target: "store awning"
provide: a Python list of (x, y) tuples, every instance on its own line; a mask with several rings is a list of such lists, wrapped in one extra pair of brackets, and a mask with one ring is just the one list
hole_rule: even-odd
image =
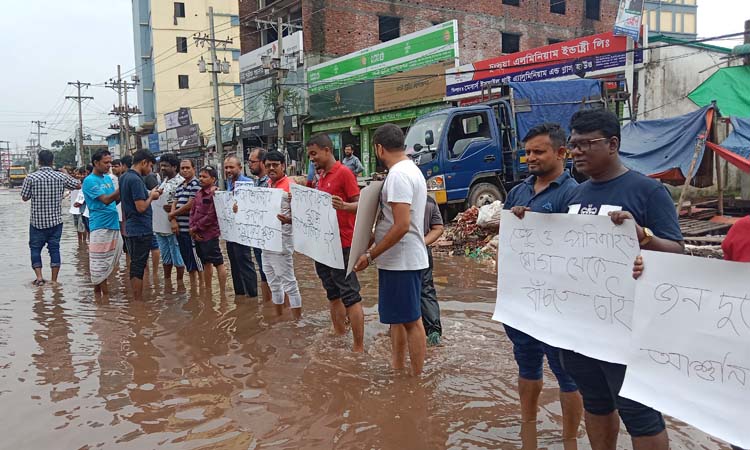
[(687, 96), (699, 106), (704, 107), (710, 105), (712, 101), (716, 101), (720, 112), (724, 116), (750, 117), (750, 74), (750, 66), (740, 66), (736, 67), (721, 68)]

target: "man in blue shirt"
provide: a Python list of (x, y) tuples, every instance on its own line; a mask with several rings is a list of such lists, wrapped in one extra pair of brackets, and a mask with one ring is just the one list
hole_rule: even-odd
[(151, 205), (152, 200), (158, 199), (160, 194), (157, 189), (148, 191), (142, 177), (150, 174), (156, 161), (153, 155), (148, 150), (138, 150), (133, 156), (132, 167), (120, 178), (119, 185), (125, 227), (126, 245), (131, 258), (130, 277), (135, 301), (142, 301), (143, 283), (143, 278), (153, 238), (152, 212)]
[(84, 179), (82, 190), (90, 214), (89, 223), (90, 229), (89, 252), (89, 260), (91, 280), (95, 287), (95, 294), (108, 295), (107, 279), (114, 269), (121, 255), (122, 243), (120, 236), (120, 223), (116, 203), (121, 196), (109, 174), (112, 158), (109, 150), (98, 150), (92, 157), (93, 171)]
[[(538, 401), (543, 385), (543, 365), (545, 354), (550, 368), (557, 379), (560, 391), (559, 395), (563, 414), (563, 444), (565, 450), (577, 449), (576, 439), (583, 409), (582, 400), (575, 382), (563, 368), (560, 361), (560, 350), (505, 324), (506, 333), (513, 344), (514, 356), (519, 368), (518, 388), (521, 406), (521, 437), (523, 449), (537, 449), (537, 419)], [(525, 211), (540, 213), (565, 213), (578, 184), (565, 169), (566, 151), (566, 133), (558, 124), (544, 123), (531, 129), (523, 139), (530, 176), (510, 191), (503, 208), (510, 209), (519, 217), (523, 217)]]
[[(609, 215), (617, 226), (628, 220), (634, 221), (640, 248), (655, 251), (683, 253), (684, 246), (673, 201), (665, 187), (658, 181), (626, 168), (619, 159), (620, 125), (617, 117), (606, 109), (578, 111), (571, 120), (571, 134), (568, 144), (576, 169), (591, 178), (577, 188), (575, 197), (570, 203), (569, 212), (576, 214)], [(616, 449), (621, 418), (631, 436), (633, 450), (666, 450), (670, 447), (662, 414), (640, 403), (618, 396), (625, 376), (626, 366), (599, 360), (567, 350), (561, 350), (561, 361), (578, 386), (583, 396), (587, 434), (593, 449), (612, 450)], [(634, 276), (639, 273), (640, 261), (636, 260)]]
[[(234, 291), (236, 296), (244, 295), (248, 297), (257, 297), (258, 293), (258, 283), (256, 270), (252, 257), (254, 251), (252, 247), (246, 246), (235, 242), (225, 241), (227, 253), (230, 263), (230, 267)], [(236, 156), (232, 155), (225, 159), (224, 164), (227, 191), (233, 192), (238, 184), (246, 184), (250, 186), (255, 186), (254, 181), (242, 173), (242, 165), (240, 159)]]

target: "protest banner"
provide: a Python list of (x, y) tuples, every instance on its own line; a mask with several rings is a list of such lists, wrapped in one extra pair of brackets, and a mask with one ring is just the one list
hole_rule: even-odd
[(632, 276), (633, 263), (640, 250), (633, 221), (627, 221), (622, 225), (615, 225), (608, 216), (527, 213), (522, 221), (506, 209), (501, 216), (498, 263), (498, 295), (493, 319), (520, 330), (550, 345), (572, 350), (594, 358), (619, 363), (624, 363), (629, 343), (635, 285)]
[(746, 448), (750, 447), (747, 406), (750, 402), (750, 286), (750, 264), (657, 252), (643, 251), (644, 271), (636, 286), (632, 340), (625, 380), (620, 394), (668, 414), (732, 444)]
[(281, 213), (282, 196), (288, 195), (280, 189), (252, 187), (248, 184), (238, 184), (234, 191), (234, 199), (238, 206), (238, 210), (235, 216), (235, 224), (237, 232), (237, 242), (244, 245), (271, 251), (282, 251), (282, 225), (277, 216)]
[(338, 269), (344, 269), (343, 253), (340, 236), (336, 210), (332, 207), (332, 196), (328, 193), (298, 185), (292, 183), (291, 188), (292, 198), (291, 202), (294, 250), (308, 256), (318, 262), (327, 266)]
[(163, 208), (167, 203), (167, 195), (161, 195), (159, 198), (151, 202), (152, 211), (152, 225), (154, 233), (172, 234), (171, 224), (166, 213)]
[(357, 261), (368, 250), (373, 229), (379, 208), (380, 196), (384, 182), (382, 181), (373, 181), (360, 192), (351, 249), (347, 269), (347, 276), (352, 272)]
[(227, 241), (238, 243), (239, 239), (237, 232), (237, 228), (235, 220), (235, 213), (233, 212), (234, 200), (233, 192), (222, 191), (214, 193), (214, 202), (221, 233), (221, 238)]

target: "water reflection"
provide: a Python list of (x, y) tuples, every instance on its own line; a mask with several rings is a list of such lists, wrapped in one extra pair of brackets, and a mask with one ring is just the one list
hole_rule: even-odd
[[(215, 285), (211, 294), (161, 282), (146, 290), (144, 304), (131, 302), (124, 257), (110, 278), (110, 299), (95, 299), (87, 277), (87, 253), (79, 248), (70, 222), (63, 230), (61, 287), (31, 288), (27, 254), (27, 207), (17, 199), (17, 192), (0, 191), (0, 231), (13, 238), (0, 248), (0, 258), (8, 263), (0, 275), (0, 409), (13, 412), (0, 421), (1, 448), (182, 448), (367, 449), (518, 448), (519, 416), (515, 387), (517, 372), (510, 345), (500, 325), (490, 320), (494, 305), (496, 277), (493, 265), (457, 257), (436, 257), (435, 279), (443, 313), (443, 346), (429, 349), (423, 378), (417, 380), (390, 370), (390, 343), (376, 317), (377, 284), (372, 270), (361, 277), (366, 318), (365, 355), (350, 353), (351, 338), (331, 337), (327, 302), (310, 260), (301, 256), (295, 262), (306, 315), (298, 322), (276, 318), (271, 305), (219, 295)], [(546, 370), (539, 417), (539, 440), (541, 448), (553, 448), (560, 441), (561, 413), (553, 376)], [(688, 426), (670, 420), (672, 449), (724, 449), (724, 445)], [(581, 427), (580, 448), (589, 448)], [(629, 441), (623, 433), (619, 444), (629, 449)]]

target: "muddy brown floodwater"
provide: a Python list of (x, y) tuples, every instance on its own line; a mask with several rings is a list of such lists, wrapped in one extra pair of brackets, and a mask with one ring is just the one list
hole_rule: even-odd
[[(197, 449), (370, 449), (519, 448), (519, 413), (515, 388), (517, 371), (510, 346), (500, 324), (491, 320), (497, 286), (494, 266), (458, 257), (436, 257), (435, 273), (444, 329), (443, 346), (429, 349), (424, 375), (417, 380), (389, 369), (389, 341), (377, 319), (375, 271), (369, 269), (362, 278), (366, 323), (366, 355), (353, 355), (349, 350), (349, 339), (330, 338), (327, 302), (310, 260), (300, 255), (296, 260), (296, 271), (303, 296), (304, 318), (299, 323), (274, 319), (272, 309), (255, 301), (235, 302), (234, 294), (202, 296), (159, 282), (146, 292), (146, 303), (130, 302), (123, 264), (110, 280), (111, 297), (108, 303), (95, 303), (89, 282), (87, 252), (78, 246), (69, 215), (64, 221), (60, 286), (33, 287), (28, 253), (28, 205), (21, 202), (18, 190), (0, 190), (0, 366), (0, 448), (15, 449)], [(547, 369), (539, 416), (540, 447), (559, 448), (561, 412), (553, 377)], [(726, 445), (680, 422), (669, 421), (673, 449), (724, 449)], [(579, 434), (580, 448), (589, 448), (582, 425)], [(621, 434), (620, 448), (630, 448), (629, 438)]]

